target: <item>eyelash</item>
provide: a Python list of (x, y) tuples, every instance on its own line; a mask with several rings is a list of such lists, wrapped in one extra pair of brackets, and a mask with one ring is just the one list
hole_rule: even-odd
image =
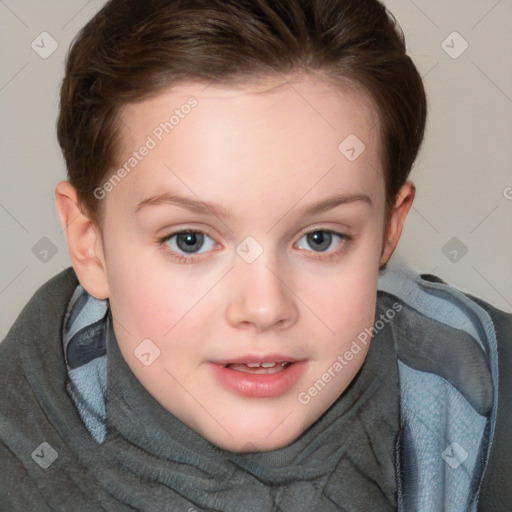
[[(182, 234), (202, 234), (207, 236), (210, 238), (208, 234), (203, 231), (194, 229), (184, 229), (175, 231), (163, 237), (157, 239), (157, 243), (174, 259), (180, 264), (190, 264), (202, 259), (201, 255), (206, 253), (191, 254), (188, 256), (184, 256), (177, 253), (168, 246), (167, 243), (172, 237)], [(341, 248), (333, 251), (325, 252), (318, 252), (308, 251), (313, 253), (312, 259), (318, 261), (329, 261), (339, 256), (344, 252), (347, 251), (353, 242), (353, 237), (351, 236), (327, 229), (316, 228), (302, 234), (299, 240), (308, 234), (319, 233), (328, 233), (337, 236), (341, 239)]]

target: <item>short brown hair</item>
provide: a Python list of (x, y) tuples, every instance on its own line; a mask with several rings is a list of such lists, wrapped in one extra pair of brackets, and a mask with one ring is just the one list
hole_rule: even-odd
[(101, 207), (93, 191), (116, 165), (119, 136), (119, 112), (124, 105), (151, 97), (170, 86), (187, 81), (233, 85), (240, 85), (260, 77), (280, 76), (297, 72), (322, 73), (341, 87), (355, 84), (366, 92), (374, 102), (379, 116), (388, 213), (409, 174), (423, 140), (427, 110), (426, 96), (421, 78), (411, 59), (407, 56), (403, 34), (394, 18), (378, 0), (110, 0), (77, 35), (69, 50), (61, 93), (58, 139), (66, 161), (69, 180), (76, 189), (81, 205), (92, 219), (99, 224)]

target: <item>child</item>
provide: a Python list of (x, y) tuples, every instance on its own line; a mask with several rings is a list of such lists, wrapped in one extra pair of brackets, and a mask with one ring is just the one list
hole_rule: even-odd
[(508, 511), (512, 494), (504, 478), (511, 469), (509, 421), (512, 316), (429, 275), (419, 275), (407, 267), (389, 264), (416, 191), (408, 176), (422, 142), (426, 115), (425, 91), (398, 29), (378, 0), (194, 0), (110, 0), (84, 28), (71, 47), (62, 89), (58, 134), (70, 178), (56, 187), (56, 202), (73, 265), (38, 290), (0, 346), (1, 510), (16, 511), (369, 511)]

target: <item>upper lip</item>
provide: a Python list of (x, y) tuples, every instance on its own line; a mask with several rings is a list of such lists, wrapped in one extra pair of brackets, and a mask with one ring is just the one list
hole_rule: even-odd
[(222, 365), (233, 364), (253, 364), (274, 363), (285, 362), (294, 363), (300, 360), (286, 355), (278, 354), (272, 354), (262, 355), (248, 354), (248, 355), (226, 359), (222, 359), (211, 361), (216, 364)]

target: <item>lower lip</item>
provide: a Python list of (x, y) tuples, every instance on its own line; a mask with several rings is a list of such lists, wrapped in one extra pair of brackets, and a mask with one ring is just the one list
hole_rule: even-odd
[(231, 391), (237, 394), (245, 397), (260, 398), (269, 398), (281, 396), (292, 388), (305, 371), (306, 365), (306, 361), (299, 361), (291, 364), (279, 372), (270, 374), (256, 374), (237, 371), (211, 362), (215, 377), (220, 383)]

